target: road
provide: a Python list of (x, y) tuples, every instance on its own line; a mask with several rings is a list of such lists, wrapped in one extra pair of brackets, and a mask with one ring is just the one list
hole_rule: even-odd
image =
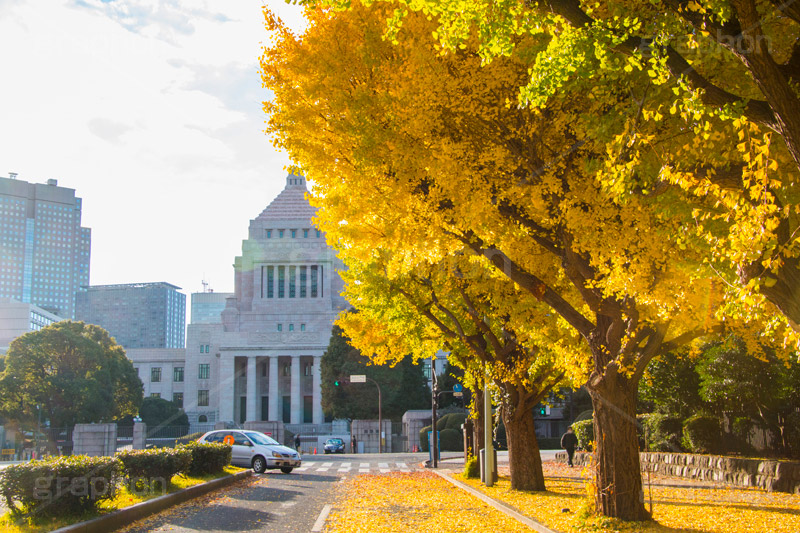
[(214, 531), (271, 532), (288, 533), (322, 531), (327, 510), (336, 499), (336, 483), (349, 476), (370, 473), (408, 472), (423, 469), (424, 454), (409, 454), (317, 455), (304, 457), (302, 466), (288, 475), (275, 471), (269, 471), (234, 486), (176, 507), (134, 524), (123, 531), (130, 533), (158, 532), (163, 531), (180, 532)]

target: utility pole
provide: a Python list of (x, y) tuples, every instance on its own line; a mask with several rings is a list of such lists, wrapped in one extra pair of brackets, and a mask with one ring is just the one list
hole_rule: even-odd
[(432, 436), (430, 446), (431, 446), (432, 466), (434, 468), (438, 468), (438, 454), (437, 423), (438, 386), (438, 382), (433, 363), (432, 366), (432, 378), (433, 382), (432, 395)]
[(494, 451), (492, 439), (492, 420), (491, 399), (489, 389), (489, 382), (490, 378), (487, 366), (485, 369), (484, 395), (484, 439), (485, 443), (484, 452), (484, 468), (485, 466), (484, 479), (485, 485), (490, 488), (494, 483)]

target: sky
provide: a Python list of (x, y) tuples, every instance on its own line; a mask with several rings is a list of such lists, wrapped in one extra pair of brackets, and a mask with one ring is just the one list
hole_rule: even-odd
[(268, 35), (263, 26), (262, 3), (268, 5), (294, 29), (303, 29), (301, 10), (280, 0), (0, 0), (0, 176), (18, 173), (17, 179), (40, 184), (55, 178), (59, 186), (72, 188), (83, 201), (82, 225), (92, 229), (91, 285), (164, 281), (179, 286), (185, 295), (202, 291), (204, 279), (215, 292), (233, 291), (233, 260), (240, 252), (250, 223), (284, 187), (288, 156), (275, 150), (266, 134), (261, 102), (271, 97), (261, 85), (257, 61)]

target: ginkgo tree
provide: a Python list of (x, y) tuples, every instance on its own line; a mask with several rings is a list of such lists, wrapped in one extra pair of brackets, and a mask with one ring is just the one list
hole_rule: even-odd
[[(457, 50), (473, 40), (484, 63), (515, 53), (527, 34), (546, 39), (548, 46), (533, 53), (523, 50), (529, 69), (517, 96), (518, 104), (541, 109), (565, 92), (613, 95), (615, 89), (631, 88), (631, 96), (641, 104), (621, 121), (612, 95), (609, 107), (587, 131), (594, 139), (606, 139), (606, 172), (599, 174), (601, 184), (619, 198), (638, 193), (659, 194), (669, 186), (682, 190), (680, 201), (686, 205), (682, 218), (686, 230), (679, 236), (684, 246), (697, 241), (724, 286), (726, 303), (717, 313), (742, 322), (755, 315), (765, 318), (765, 333), (800, 347), (800, 89), (800, 10), (795, 2), (743, 0), (608, 0), (585, 2), (578, 0), (360, 0), (363, 4), (384, 3), (387, 7), (385, 36), (395, 42), (410, 10), (437, 20), (431, 36), (446, 51)], [(298, 3), (347, 9), (360, 2), (349, 0), (303, 0)], [(634, 88), (644, 73), (650, 85)]]
[(350, 259), (345, 249), (344, 256), (349, 268), (344, 275), (347, 281), (345, 297), (356, 304), (359, 312), (344, 315), (337, 321), (360, 350), (373, 354), (374, 361), (391, 360), (406, 353), (413, 346), (425, 346), (425, 339), (435, 339), (452, 354), (455, 363), (465, 369), (470, 388), (481, 388), (485, 371), (491, 377), (497, 405), (506, 429), (512, 487), (519, 490), (546, 490), (532, 410), (555, 388), (568, 384), (576, 385), (584, 381), (590, 363), (585, 348), (583, 364), (574, 364), (575, 351), (581, 351), (576, 338), (562, 335), (554, 322), (533, 306), (518, 306), (517, 302), (531, 299), (505, 278), (493, 276), (462, 253), (446, 257), (438, 263), (420, 263), (410, 271), (390, 277), (385, 270), (385, 262), (376, 257), (369, 265)]
[[(635, 422), (635, 401), (638, 382), (651, 358), (715, 329), (714, 310), (719, 304), (719, 289), (707, 277), (695, 248), (681, 247), (672, 236), (682, 233), (680, 221), (664, 210), (663, 195), (636, 194), (622, 202), (597, 178), (606, 161), (607, 140), (586, 135), (596, 129), (596, 116), (609, 111), (609, 102), (616, 102), (620, 122), (639, 105), (628, 96), (638, 85), (606, 94), (564, 92), (541, 109), (527, 110), (513, 105), (518, 88), (529, 75), (525, 56), (547, 48), (547, 39), (528, 38), (517, 54), (482, 66), (481, 56), (470, 46), (444, 57), (429, 37), (436, 23), (409, 14), (394, 46), (383, 38), (387, 12), (380, 6), (339, 13), (309, 11), (310, 27), (302, 37), (293, 35), (267, 12), (267, 21), (274, 39), (262, 57), (263, 80), (276, 97), (265, 105), (275, 142), (288, 151), (315, 184), (313, 202), (321, 207), (317, 221), (348, 263), (370, 264), (380, 257), (385, 277), (391, 281), (469, 250), (479, 270), (513, 282), (518, 292), (489, 292), (484, 295), (497, 308), (541, 309), (564, 339), (578, 336), (592, 359), (587, 386), (595, 409), (596, 507), (602, 514), (637, 520), (648, 516), (640, 500), (641, 482)], [(583, 364), (581, 349), (569, 359), (573, 372)], [(650, 84), (645, 74), (639, 83)]]

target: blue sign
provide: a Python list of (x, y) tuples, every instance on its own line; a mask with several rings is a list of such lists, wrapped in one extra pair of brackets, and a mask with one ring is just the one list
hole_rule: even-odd
[(463, 390), (463, 386), (460, 384), (455, 384), (453, 388), (453, 391), (456, 392), (462, 392)]

